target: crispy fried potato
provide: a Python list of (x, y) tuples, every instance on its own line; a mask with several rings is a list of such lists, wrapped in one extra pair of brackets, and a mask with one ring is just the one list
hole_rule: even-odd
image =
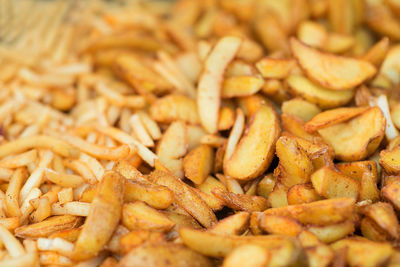
[(298, 184), (289, 188), (288, 192), (287, 193), (287, 199), (288, 205), (304, 204), (309, 203), (320, 200), (321, 198), (312, 186), (311, 184)]
[(338, 241), (336, 243), (332, 244), (332, 248), (336, 251), (342, 248), (347, 247), (348, 251), (346, 261), (349, 266), (378, 266), (383, 264), (388, 261), (392, 253), (392, 248), (389, 243), (383, 243), (373, 242), (363, 238), (359, 238), (353, 237), (354, 238), (349, 238)]
[(206, 231), (202, 231), (186, 228), (182, 228), (179, 232), (184, 244), (195, 251), (207, 256), (216, 257), (221, 257), (225, 256), (238, 246), (249, 244), (253, 244), (258, 245), (274, 253), (274, 257), (279, 258), (279, 260), (288, 264), (296, 260), (299, 252), (297, 247), (298, 245), (294, 238), (286, 236), (275, 235), (261, 236), (227, 236), (210, 233)]
[(247, 211), (249, 212), (258, 211), (262, 211), (268, 208), (269, 204), (267, 200), (263, 197), (257, 196), (253, 196), (242, 194), (237, 194), (224, 190), (220, 188), (216, 188), (212, 190), (213, 194), (219, 198), (224, 201), (225, 205), (235, 210)]
[(390, 241), (392, 238), (389, 234), (377, 225), (375, 221), (368, 217), (366, 217), (361, 220), (360, 227), (361, 232), (363, 236), (370, 240), (380, 242)]
[(276, 181), (276, 180), (272, 173), (265, 175), (259, 182), (257, 185), (257, 190), (256, 188), (257, 195), (267, 198), (268, 196), (272, 191), (275, 185)]
[(307, 132), (312, 132), (349, 120), (363, 113), (369, 109), (366, 107), (360, 107), (356, 108), (342, 108), (332, 109), (318, 114), (305, 124), (305, 128)]
[(321, 168), (311, 175), (311, 179), (313, 186), (318, 194), (326, 198), (336, 198), (345, 197), (352, 198), (357, 200), (360, 192), (360, 183), (353, 179), (338, 172), (331, 167), (324, 167)]
[(324, 109), (332, 108), (341, 106), (349, 102), (353, 98), (354, 94), (354, 90), (349, 90), (337, 91), (326, 88), (319, 85), (315, 83), (303, 76), (294, 74), (287, 77), (287, 82), (292, 93), (298, 96), (303, 98), (308, 101), (317, 105), (321, 108)]
[(191, 151), (184, 157), (183, 162), (183, 167), (185, 176), (196, 184), (202, 184), (207, 177), (211, 172), (213, 167), (214, 155), (212, 147), (207, 145), (201, 145)]
[(350, 162), (336, 164), (336, 168), (342, 173), (360, 182), (365, 172), (367, 172), (371, 173), (373, 179), (376, 183), (378, 180), (377, 164), (373, 161), (368, 160), (364, 161)]
[(143, 245), (133, 249), (121, 259), (118, 266), (123, 267), (133, 266), (142, 267), (204, 267), (210, 267), (214, 266), (210, 259), (182, 245), (170, 243), (166, 243), (164, 244), (155, 244)]
[(161, 171), (156, 170), (151, 173), (149, 177), (150, 180), (156, 183), (167, 187), (174, 192), (174, 198), (176, 202), (204, 226), (209, 227), (214, 224), (217, 220), (215, 215), (208, 205), (201, 199), (191, 187), (184, 183), (180, 181), (175, 177), (168, 173)]
[(339, 198), (335, 199), (332, 199), (316, 201), (311, 203), (297, 205), (293, 205), (277, 208), (273, 208), (265, 210), (263, 214), (269, 215), (273, 215), (284, 216), (292, 218), (298, 221), (303, 224), (307, 224), (322, 225), (333, 224), (341, 222), (344, 220), (351, 218), (354, 212), (355, 204), (354, 199), (348, 198)]
[[(76, 243), (73, 253), (73, 258), (76, 260), (81, 260), (88, 259), (98, 254), (111, 237), (118, 224), (121, 214), (124, 191), (124, 178), (119, 173), (110, 171), (105, 173), (103, 178), (99, 185), (96, 195), (92, 202), (90, 211), (84, 225), (81, 233)], [(105, 221), (109, 222), (106, 224), (103, 222)]]
[(298, 184), (305, 183), (309, 182), (311, 173), (313, 172), (313, 166), (312, 162), (309, 158), (304, 150), (300, 147), (295, 139), (283, 136), (278, 139), (276, 146), (276, 153), (279, 158), (279, 167), (275, 170), (274, 174), (281, 183), (288, 187)]
[(269, 234), (276, 234), (292, 236), (297, 236), (303, 229), (302, 225), (300, 224), (294, 219), (287, 217), (275, 215), (268, 215), (262, 214), (259, 218), (259, 225), (260, 229)]
[(264, 81), (262, 77), (258, 76), (232, 76), (234, 77), (229, 77), (224, 80), (222, 84), (222, 88), (221, 97), (224, 98), (229, 98), (247, 96), (255, 94), (263, 87)]
[(387, 184), (382, 188), (381, 192), (384, 198), (393, 204), (394, 207), (398, 210), (400, 210), (400, 179), (397, 177)]
[(157, 156), (159, 157), (159, 161), (170, 171), (178, 177), (182, 179), (184, 175), (183, 170), (183, 161), (182, 157), (186, 154), (187, 150), (187, 128), (184, 122), (180, 121), (176, 121), (171, 124), (164, 134), (159, 143), (157, 149)]
[(208, 231), (216, 234), (225, 235), (240, 235), (248, 229), (249, 224), (250, 214), (247, 212), (239, 212), (235, 214), (225, 218), (217, 223), (211, 227), (206, 230)]
[(271, 256), (269, 251), (264, 249), (260, 246), (249, 244), (246, 245), (238, 246), (230, 252), (224, 260), (222, 267), (238, 267), (243, 266), (243, 259), (246, 259), (246, 266), (251, 267), (260, 267), (267, 266), (269, 262)]
[(141, 229), (146, 230), (159, 231), (163, 231), (167, 232), (173, 228), (175, 224), (169, 218), (159, 211), (151, 207), (140, 201), (136, 201), (136, 202), (124, 204), (122, 208), (122, 219), (121, 217), (122, 224), (130, 230)]
[(287, 196), (287, 194), (288, 188), (284, 185), (278, 181), (275, 184), (273, 189), (271, 193), (269, 194), (267, 199), (273, 209), (274, 208), (283, 207), (288, 205)]
[(379, 108), (374, 107), (360, 115), (347, 122), (340, 123), (320, 130), (318, 132), (326, 142), (332, 146), (335, 152), (335, 158), (345, 161), (350, 161), (361, 160), (370, 155), (376, 150), (384, 136), (385, 126), (385, 119)]
[(197, 104), (200, 120), (207, 132), (213, 134), (217, 132), (218, 117), (219, 113), (221, 91), (223, 75), (227, 66), (239, 50), (240, 46), (242, 42), (240, 38), (228, 36), (219, 40), (210, 53), (205, 61), (203, 72), (199, 79), (197, 94)]
[(81, 225), (83, 221), (81, 217), (69, 215), (63, 215), (59, 216), (54, 216), (47, 219), (43, 221), (33, 224), (22, 226), (15, 229), (15, 235), (22, 238), (30, 238), (47, 237), (57, 232), (65, 230), (73, 229)]
[(296, 65), (296, 64), (295, 60), (291, 59), (280, 59), (268, 58), (264, 58), (257, 62), (256, 66), (258, 70), (264, 78), (275, 79), (281, 79), (285, 78), (289, 75), (291, 71)]
[(233, 109), (229, 107), (222, 107), (220, 111), (220, 115), (218, 123), (218, 131), (221, 131), (228, 130), (233, 126), (235, 118), (235, 113)]
[(381, 67), (380, 66), (384, 60), (389, 49), (389, 38), (385, 37), (381, 39), (381, 40), (368, 50), (366, 54), (362, 56), (363, 60), (369, 61), (377, 67)]
[(393, 150), (389, 151), (385, 150), (381, 151), (379, 163), (380, 163), (387, 173), (392, 174), (399, 174), (400, 172), (400, 147), (395, 147)]
[(379, 202), (369, 205), (363, 209), (363, 213), (370, 218), (381, 228), (385, 231), (392, 237), (396, 239), (399, 237), (399, 224), (395, 213), (392, 206), (389, 203)]
[(355, 230), (355, 226), (354, 222), (350, 219), (340, 223), (323, 226), (314, 226), (312, 225), (307, 227), (308, 231), (312, 232), (315, 236), (317, 236), (319, 240), (326, 243), (330, 243), (338, 240), (348, 235), (351, 235)]
[(290, 41), (291, 50), (294, 56), (298, 61), (303, 70), (310, 78), (325, 87), (335, 90), (345, 90), (350, 89), (360, 84), (367, 79), (372, 77), (376, 72), (376, 68), (370, 63), (366, 61), (342, 57), (330, 54), (325, 54), (302, 43), (293, 37)]
[(151, 118), (158, 122), (165, 123), (170, 123), (176, 120), (181, 120), (191, 124), (197, 124), (200, 122), (197, 110), (196, 102), (192, 99), (186, 96), (182, 95), (172, 94), (158, 99), (151, 105), (150, 110), (149, 109)]
[(262, 105), (251, 118), (246, 130), (247, 134), (243, 136), (232, 155), (224, 164), (224, 173), (234, 178), (242, 180), (247, 180), (252, 179), (264, 172), (268, 168), (273, 156), (274, 151), (273, 147), (280, 132), (280, 128), (277, 116), (271, 107)]
[(310, 120), (317, 115), (317, 114), (321, 112), (320, 108), (316, 105), (300, 98), (295, 98), (290, 100), (289, 100), (282, 103), (282, 107), (281, 108), (283, 113), (296, 117), (306, 122)]

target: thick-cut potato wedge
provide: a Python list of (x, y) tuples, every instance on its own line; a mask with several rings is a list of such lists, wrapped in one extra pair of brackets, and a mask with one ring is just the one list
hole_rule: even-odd
[(336, 164), (336, 168), (342, 173), (360, 182), (365, 172), (367, 172), (371, 173), (371, 176), (376, 183), (378, 180), (377, 164), (374, 161), (368, 160), (364, 161), (350, 162), (344, 163), (340, 163)]
[(187, 215), (172, 211), (164, 211), (163, 213), (171, 220), (175, 223), (175, 224), (174, 228), (170, 231), (168, 232), (166, 236), (167, 240), (174, 240), (178, 238), (179, 236), (178, 230), (182, 227), (187, 227), (195, 229), (202, 229), (202, 227), (193, 217), (188, 214)]
[(302, 225), (300, 224), (295, 220), (291, 218), (282, 216), (274, 215), (268, 215), (262, 214), (259, 218), (259, 225), (260, 229), (269, 234), (276, 234), (292, 236), (297, 236), (303, 229)]
[(197, 93), (197, 106), (201, 123), (208, 133), (213, 134), (217, 132), (218, 117), (219, 113), (222, 82), (224, 72), (227, 66), (239, 50), (242, 41), (239, 37), (228, 36), (219, 40), (205, 60), (203, 72), (199, 79)]
[(214, 158), (214, 153), (212, 147), (207, 145), (201, 145), (196, 148), (192, 150), (184, 157), (183, 162), (183, 167), (185, 176), (196, 184), (202, 184), (207, 177), (211, 172), (213, 168)]
[(263, 267), (268, 265), (270, 257), (270, 252), (260, 246), (250, 244), (238, 246), (228, 254), (223, 263), (222, 267), (243, 267), (243, 261), (245, 258), (246, 264), (245, 262), (246, 266), (251, 267)]
[(197, 195), (199, 195), (200, 198), (205, 201), (208, 206), (214, 211), (217, 211), (222, 209), (225, 205), (224, 201), (211, 193), (206, 193), (196, 188), (193, 188), (193, 189)]
[(370, 240), (379, 242), (383, 242), (392, 240), (392, 237), (385, 231), (380, 227), (377, 225), (375, 221), (368, 217), (366, 217), (361, 220), (360, 227), (361, 232), (363, 236)]
[(197, 110), (196, 102), (192, 99), (186, 96), (182, 95), (172, 94), (158, 99), (151, 105), (150, 110), (149, 109), (151, 118), (158, 122), (165, 123), (170, 123), (176, 120), (181, 120), (191, 124), (197, 124), (200, 122)]
[(224, 201), (225, 205), (235, 210), (247, 211), (249, 212), (258, 211), (262, 211), (268, 208), (269, 204), (267, 200), (263, 197), (257, 196), (253, 196), (242, 194), (237, 194), (224, 190), (220, 188), (216, 188), (212, 190), (213, 194), (219, 198)]
[(292, 205), (309, 203), (320, 200), (321, 198), (312, 186), (311, 184), (298, 184), (291, 187), (290, 187), (287, 193), (287, 201), (289, 205)]
[(326, 28), (322, 25), (316, 22), (312, 21), (303, 21), (299, 26), (297, 30), (297, 36), (300, 41), (312, 47), (321, 48), (323, 48), (327, 40), (328, 34)]
[(222, 88), (221, 97), (224, 98), (229, 98), (247, 96), (255, 94), (263, 87), (264, 81), (262, 77), (258, 76), (236, 76), (232, 77), (229, 77), (224, 80), (222, 84)]
[(140, 229), (144, 230), (161, 231), (169, 231), (174, 227), (175, 223), (162, 213), (159, 211), (146, 205), (145, 203), (138, 201), (124, 204), (122, 208), (122, 219), (121, 217), (122, 224), (130, 230)]
[(389, 50), (381, 66), (380, 70), (380, 74), (384, 74), (393, 84), (398, 84), (400, 81), (400, 73), (399, 69), (400, 65), (399, 61), (400, 51), (400, 45), (393, 45)]
[(380, 66), (384, 60), (389, 49), (390, 41), (389, 43), (389, 38), (385, 37), (382, 39), (367, 51), (367, 52), (363, 57), (362, 56), (363, 60), (369, 61), (377, 67), (381, 67)]
[(277, 181), (274, 186), (273, 190), (272, 191), (268, 196), (268, 201), (270, 204), (272, 208), (284, 207), (288, 205), (287, 196), (287, 194), (288, 188), (284, 185), (278, 181)]
[(335, 198), (346, 197), (353, 198), (357, 201), (360, 191), (360, 183), (353, 179), (347, 176), (342, 174), (331, 167), (323, 167), (312, 174), (311, 179), (313, 186), (318, 194), (326, 198)]
[(390, 151), (386, 150), (382, 151), (381, 150), (379, 163), (380, 163), (387, 173), (392, 174), (399, 174), (400, 172), (400, 147), (396, 147), (392, 150)]
[(247, 126), (246, 134), (242, 137), (233, 154), (224, 164), (224, 173), (227, 175), (240, 180), (249, 180), (261, 174), (268, 168), (273, 156), (275, 143), (280, 133), (280, 128), (277, 116), (272, 108), (268, 106), (262, 105), (250, 119), (250, 121)]
[(372, 30), (378, 33), (397, 41), (400, 40), (400, 23), (396, 17), (391, 11), (389, 7), (382, 2), (389, 2), (387, 1), (366, 1), (365, 22)]
[(166, 209), (172, 203), (174, 198), (174, 194), (171, 190), (164, 186), (162, 186), (146, 181), (133, 181), (127, 180), (125, 183), (124, 201), (132, 201), (139, 200), (144, 202), (152, 207), (159, 209)]
[(47, 237), (57, 232), (65, 230), (73, 229), (80, 226), (83, 221), (81, 217), (69, 215), (62, 215), (60, 216), (54, 216), (47, 219), (41, 222), (33, 224), (23, 226), (16, 228), (14, 232), (17, 237), (26, 238), (32, 238)]
[(392, 236), (393, 238), (398, 239), (399, 235), (399, 225), (398, 220), (392, 206), (389, 203), (379, 202), (368, 206), (363, 209), (363, 213), (370, 218), (381, 228)]
[[(275, 265), (278, 266), (284, 266), (293, 262), (297, 259), (299, 251), (297, 241), (292, 237), (276, 235), (260, 236), (231, 236), (219, 235), (203, 231), (186, 228), (181, 228), (179, 232), (181, 238), (184, 244), (195, 251), (207, 256), (216, 257), (221, 257), (225, 256), (238, 246), (249, 244), (258, 245), (270, 251), (273, 255), (273, 262), (279, 262), (283, 265)], [(275, 266), (272, 262), (271, 266)]]
[(301, 97), (308, 101), (317, 105), (323, 109), (327, 109), (341, 106), (349, 102), (353, 98), (354, 94), (354, 90), (337, 91), (326, 88), (319, 85), (315, 83), (303, 76), (292, 74), (287, 79), (290, 91), (297, 96)]
[(306, 131), (311, 132), (317, 131), (317, 130), (343, 122), (344, 122), (359, 115), (368, 110), (368, 107), (357, 107), (353, 108), (340, 108), (328, 110), (318, 114), (305, 124)]
[(279, 166), (274, 173), (278, 180), (283, 184), (288, 187), (295, 185), (309, 182), (311, 173), (313, 172), (313, 165), (311, 161), (302, 147), (300, 147), (295, 139), (285, 136), (281, 136), (278, 140), (276, 144), (276, 153), (279, 158)]
[(157, 155), (159, 158), (158, 160), (170, 171), (178, 177), (182, 179), (184, 175), (183, 170), (183, 161), (182, 157), (186, 154), (187, 150), (187, 128), (184, 122), (180, 121), (174, 121), (169, 127), (164, 134), (158, 145), (157, 150)]
[(268, 196), (272, 191), (275, 185), (276, 181), (276, 180), (272, 173), (266, 175), (258, 182), (256, 191), (257, 193), (257, 195), (267, 198)]
[(306, 231), (302, 231), (297, 237), (304, 249), (307, 259), (308, 266), (313, 267), (317, 267), (328, 266), (332, 261), (334, 257), (333, 250), (327, 245), (319, 241), (317, 237), (316, 237), (310, 232)]
[(86, 220), (81, 233), (76, 243), (73, 253), (73, 259), (78, 260), (88, 259), (98, 254), (109, 240), (118, 224), (120, 218), (124, 193), (124, 178), (117, 172), (110, 171), (105, 173), (103, 178), (98, 187), (96, 195), (91, 204), (90, 212)]
[(355, 43), (355, 38), (352, 36), (343, 34), (335, 33), (330, 33), (327, 38), (325, 43), (324, 50), (327, 52), (336, 54), (343, 53), (347, 51), (353, 47)]
[(392, 254), (392, 248), (389, 243), (385, 243), (373, 242), (364, 238), (351, 237), (353, 238), (349, 238), (337, 241), (336, 243), (332, 244), (332, 248), (336, 251), (339, 249), (346, 247), (348, 251), (346, 259), (347, 264), (352, 267), (359, 266), (380, 266), (386, 263), (389, 259)]
[(340, 160), (347, 161), (352, 161), (361, 160), (375, 152), (384, 136), (385, 130), (385, 119), (380, 109), (375, 107), (364, 112), (364, 113), (349, 121), (341, 123), (321, 129), (318, 132), (326, 142), (332, 146), (335, 152), (335, 157)]
[(265, 12), (265, 14), (255, 21), (257, 23), (253, 26), (255, 27), (255, 31), (257, 35), (260, 39), (263, 45), (270, 51), (279, 51), (288, 52), (289, 50), (287, 39), (287, 34), (285, 29), (283, 25), (281, 24), (279, 15), (274, 12), (269, 10), (269, 12)]
[(378, 188), (377, 185), (376, 179), (373, 174), (369, 172), (365, 172), (362, 177), (360, 183), (360, 192), (359, 201), (368, 200), (372, 201), (373, 202), (378, 201), (380, 197), (380, 193)]
[(345, 221), (340, 223), (327, 225), (323, 226), (317, 226), (311, 225), (307, 227), (308, 231), (312, 232), (315, 236), (317, 236), (319, 240), (326, 243), (330, 243), (338, 240), (348, 235), (352, 235), (355, 230), (355, 225), (352, 219), (349, 219)]
[(316, 105), (300, 98), (296, 98), (283, 102), (281, 108), (283, 113), (293, 116), (294, 116), (306, 122), (310, 120), (314, 117), (319, 113), (321, 112), (320, 108)]
[(370, 63), (366, 61), (338, 56), (331, 54), (326, 54), (321, 52), (302, 43), (293, 37), (290, 41), (291, 49), (294, 56), (298, 61), (304, 72), (313, 80), (325, 87), (335, 90), (345, 90), (350, 89), (360, 84), (367, 79), (371, 78), (376, 72), (376, 68)]
[(277, 208), (273, 208), (265, 210), (263, 214), (269, 215), (273, 215), (284, 216), (292, 218), (298, 221), (303, 224), (325, 225), (338, 223), (350, 218), (353, 216), (355, 207), (355, 200), (350, 198), (338, 198), (336, 199), (332, 199), (316, 201), (311, 203), (297, 205), (293, 205)]
[[(321, 141), (321, 137), (317, 134), (312, 134), (305, 131), (304, 126), (305, 122), (293, 116), (282, 113), (281, 116), (281, 120), (283, 129), (296, 137), (304, 139), (311, 142), (316, 143)], [(297, 139), (295, 140), (300, 144), (302, 144), (301, 140)]]
[(190, 186), (180, 181), (175, 177), (168, 173), (161, 171), (156, 170), (152, 172), (149, 176), (150, 180), (156, 183), (167, 187), (174, 192), (174, 198), (176, 202), (197, 220), (205, 227), (209, 227), (214, 224), (217, 220), (215, 215), (208, 205), (202, 200)]
[(145, 244), (133, 249), (120, 260), (118, 266), (123, 267), (137, 266), (138, 267), (210, 267), (214, 266), (210, 259), (182, 245), (170, 243), (165, 243), (163, 244)]
[(396, 210), (400, 210), (400, 179), (396, 177), (389, 183), (384, 186), (381, 190), (383, 197), (390, 202), (391, 202), (396, 209)]
[(248, 229), (249, 224), (250, 214), (247, 212), (239, 212), (235, 214), (225, 218), (214, 225), (208, 229), (206, 230), (208, 231), (217, 234), (230, 236), (231, 235), (240, 235), (245, 231)]
[(296, 64), (295, 60), (291, 59), (282, 59), (268, 58), (264, 58), (257, 62), (256, 66), (258, 70), (264, 78), (273, 79), (282, 79), (287, 77), (295, 66), (296, 66)]

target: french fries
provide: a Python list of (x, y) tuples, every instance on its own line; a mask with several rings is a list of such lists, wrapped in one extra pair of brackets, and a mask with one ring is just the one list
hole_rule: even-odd
[[(9, 8), (0, 6), (0, 23), (6, 30), (0, 32), (0, 266), (192, 266), (253, 267), (282, 266), (340, 267), (347, 266), (400, 266), (399, 238), (400, 186), (400, 2), (396, 0), (233, 0), (119, 1), (92, 0), (69, 6), (59, 1), (41, 1), (30, 4), (26, 1), (14, 1)], [(24, 13), (27, 21), (37, 18), (36, 23), (22, 23), (19, 19), (7, 20), (5, 14)]]

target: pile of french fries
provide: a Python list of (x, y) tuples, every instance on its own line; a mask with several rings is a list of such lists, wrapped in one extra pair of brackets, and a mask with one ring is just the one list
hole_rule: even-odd
[(56, 46), (27, 65), (11, 56), (0, 59), (0, 266), (83, 266), (120, 267), (137, 266), (178, 267), (215, 266), (232, 267), (301, 266), (322, 267), (400, 266), (400, 228), (398, 217), (400, 206), (400, 44), (400, 0), (254, 0), (100, 1), (84, 1), (79, 13), (64, 25)]

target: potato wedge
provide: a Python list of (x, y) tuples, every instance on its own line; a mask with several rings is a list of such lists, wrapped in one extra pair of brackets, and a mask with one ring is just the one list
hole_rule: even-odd
[(228, 107), (222, 107), (220, 111), (220, 114), (218, 124), (218, 131), (223, 131), (228, 130), (233, 126), (235, 119), (235, 112), (232, 108)]
[(206, 230), (208, 231), (217, 234), (230, 236), (231, 235), (240, 235), (248, 229), (249, 224), (250, 214), (247, 212), (239, 212), (235, 214), (225, 218), (214, 225), (208, 229)]
[(238, 51), (242, 42), (240, 38), (231, 36), (227, 36), (219, 40), (205, 60), (203, 72), (199, 79), (197, 93), (197, 106), (201, 123), (208, 133), (215, 134), (217, 131), (218, 118), (219, 112), (221, 91), (223, 75), (227, 65), (231, 62)]
[(268, 208), (269, 204), (267, 200), (263, 197), (257, 196), (253, 196), (242, 194), (237, 194), (224, 190), (220, 188), (216, 188), (212, 190), (213, 194), (219, 198), (224, 201), (225, 205), (235, 210), (246, 211), (250, 212), (257, 211), (262, 211)]
[(169, 127), (164, 134), (159, 143), (157, 149), (157, 156), (159, 157), (159, 161), (170, 171), (178, 177), (182, 179), (184, 175), (183, 170), (183, 157), (187, 151), (187, 144), (188, 140), (187, 135), (187, 128), (184, 122), (180, 121), (174, 121)]
[(322, 167), (311, 175), (311, 181), (317, 193), (322, 196), (326, 198), (338, 198), (345, 197), (352, 198), (357, 200), (360, 192), (360, 183), (353, 179), (347, 176), (342, 174), (331, 167)]
[(287, 199), (288, 205), (304, 204), (309, 203), (320, 200), (321, 198), (312, 186), (311, 184), (298, 184), (289, 188), (288, 192), (287, 193)]
[(367, 107), (358, 107), (354, 108), (340, 108), (328, 110), (318, 114), (305, 124), (306, 131), (310, 132), (314, 132), (320, 129), (340, 123), (351, 119), (365, 112), (370, 108)]
[(345, 90), (350, 89), (360, 84), (364, 81), (372, 77), (376, 72), (376, 68), (369, 62), (362, 60), (343, 57), (330, 54), (326, 54), (321, 52), (302, 43), (293, 37), (290, 41), (291, 50), (294, 56), (298, 61), (303, 70), (310, 78), (323, 86), (333, 90)]
[(269, 234), (275, 234), (293, 236), (297, 236), (303, 229), (302, 225), (300, 224), (294, 219), (287, 217), (275, 215), (270, 215), (262, 214), (259, 218), (259, 227), (265, 232)]
[(272, 191), (275, 185), (276, 181), (276, 180), (272, 173), (265, 175), (259, 182), (257, 185), (257, 190), (256, 188), (257, 195), (267, 198), (268, 196)]
[(195, 251), (207, 256), (216, 257), (221, 257), (225, 256), (238, 246), (249, 244), (259, 245), (265, 249), (270, 250), (278, 260), (285, 262), (287, 265), (293, 262), (297, 259), (299, 251), (297, 247), (298, 245), (296, 240), (292, 237), (276, 235), (260, 236), (229, 236), (219, 235), (203, 231), (186, 228), (182, 228), (179, 232), (184, 244)]
[(353, 98), (354, 94), (354, 90), (335, 91), (319, 85), (315, 83), (303, 76), (294, 74), (289, 76), (286, 80), (289, 86), (290, 91), (295, 95), (303, 98), (308, 101), (317, 105), (323, 109), (327, 109), (341, 106), (348, 103)]
[(159, 209), (164, 209), (168, 208), (171, 204), (174, 198), (174, 194), (171, 190), (164, 186), (162, 186), (146, 181), (132, 181), (128, 180), (125, 182), (125, 186), (124, 201), (131, 202), (137, 200), (142, 201), (154, 208)]
[(182, 95), (174, 95), (168, 95), (164, 97), (158, 99), (151, 105), (150, 110), (149, 109), (151, 118), (158, 122), (165, 123), (170, 123), (176, 120), (181, 120), (186, 122), (190, 124), (197, 124), (200, 122), (197, 110), (196, 102), (192, 99), (186, 96)]
[(272, 191), (268, 196), (268, 201), (270, 204), (272, 208), (284, 207), (288, 205), (287, 196), (287, 194), (288, 188), (284, 185), (278, 181), (277, 181), (274, 186), (273, 190)]
[(388, 203), (381, 202), (377, 202), (368, 206), (363, 209), (363, 213), (370, 218), (381, 228), (388, 233), (392, 237), (396, 239), (399, 237), (399, 223), (396, 215), (394, 211), (392, 206)]
[(309, 158), (304, 150), (300, 147), (295, 139), (284, 136), (281, 136), (276, 143), (276, 153), (279, 159), (279, 167), (275, 170), (274, 174), (281, 183), (288, 187), (298, 184), (306, 183), (310, 181), (310, 176), (313, 171), (313, 166), (312, 162)]
[(16, 236), (23, 238), (32, 238), (47, 237), (57, 232), (65, 230), (73, 229), (80, 226), (83, 222), (83, 219), (81, 217), (69, 215), (63, 215), (59, 216), (54, 216), (42, 221), (38, 223), (17, 227), (14, 231)]
[[(111, 237), (118, 224), (121, 214), (124, 191), (124, 179), (118, 172), (109, 171), (104, 174), (103, 178), (98, 187), (97, 192), (92, 202), (90, 211), (75, 246), (72, 257), (76, 260), (81, 260), (88, 259), (98, 254)], [(104, 224), (104, 220), (109, 223)]]
[(122, 224), (130, 230), (134, 230), (138, 229), (156, 231), (163, 231), (167, 232), (174, 227), (175, 223), (162, 213), (156, 209), (152, 208), (144, 203), (137, 200), (136, 202), (124, 204), (122, 208), (122, 219), (121, 217)]
[(285, 78), (289, 75), (291, 71), (296, 65), (296, 61), (292, 59), (282, 59), (268, 58), (264, 58), (257, 62), (256, 66), (258, 70), (264, 78), (273, 79), (281, 79)]
[[(394, 84), (398, 84), (400, 81), (400, 73), (399, 69), (400, 65), (398, 60), (400, 55), (400, 45), (393, 45), (389, 50), (381, 66), (380, 70), (380, 74), (382, 74), (388, 78)], [(400, 26), (399, 29), (400, 31)]]
[(342, 173), (360, 182), (365, 172), (369, 172), (372, 176), (374, 181), (377, 182), (378, 180), (377, 164), (374, 161), (368, 160), (364, 161), (350, 162), (336, 164), (336, 168)]
[(232, 77), (229, 77), (224, 80), (222, 84), (222, 88), (221, 97), (224, 98), (229, 98), (247, 96), (255, 94), (263, 87), (264, 81), (262, 77), (258, 76), (236, 76)]
[(298, 221), (303, 224), (325, 225), (329, 224), (333, 224), (341, 222), (352, 217), (354, 213), (355, 203), (354, 199), (348, 198), (338, 198), (336, 199), (332, 199), (316, 201), (311, 203), (297, 205), (293, 205), (277, 208), (273, 208), (265, 210), (263, 214), (269, 215), (273, 215), (284, 216), (292, 218)]
[(381, 194), (382, 192), (383, 197), (391, 203), (392, 203), (396, 210), (400, 210), (400, 179), (396, 178), (386, 185), (381, 189)]
[(198, 196), (190, 186), (180, 181), (175, 177), (168, 173), (161, 171), (156, 170), (152, 172), (149, 176), (150, 180), (156, 183), (167, 187), (174, 192), (174, 198), (176, 202), (197, 220), (205, 227), (209, 227), (214, 224), (217, 220), (215, 215), (208, 205)]
[(368, 50), (366, 54), (362, 56), (363, 60), (364, 60), (368, 61), (373, 64), (377, 67), (380, 67), (386, 56), (389, 49), (390, 41), (389, 43), (389, 38), (385, 37), (384, 37), (372, 47)]
[(222, 267), (239, 267), (243, 266), (243, 260), (246, 259), (246, 266), (251, 267), (260, 267), (267, 266), (269, 262), (270, 257), (270, 251), (266, 250), (260, 246), (249, 244), (246, 245), (238, 246), (230, 252), (224, 260)]
[(347, 161), (352, 161), (361, 160), (370, 155), (375, 151), (384, 137), (386, 121), (380, 109), (376, 107), (374, 107), (349, 121), (341, 123), (321, 129), (318, 132), (326, 142), (332, 146), (335, 152), (335, 157), (340, 160)]
[(314, 234), (321, 241), (326, 243), (330, 243), (341, 239), (345, 237), (354, 233), (355, 229), (355, 223), (350, 219), (346, 220), (346, 221), (339, 223), (322, 226), (317, 226), (311, 225), (307, 227), (307, 230)]
[(294, 116), (306, 122), (310, 120), (314, 117), (319, 113), (321, 112), (320, 108), (316, 105), (300, 98), (296, 98), (283, 102), (281, 108), (283, 113), (293, 116)]
[(264, 172), (268, 168), (273, 156), (274, 150), (274, 145), (280, 132), (280, 128), (277, 116), (271, 107), (262, 105), (251, 118), (249, 123), (247, 126), (246, 134), (242, 137), (233, 154), (224, 164), (224, 173), (227, 175), (240, 180), (249, 180), (254, 178)]
[(173, 266), (180, 267), (210, 267), (214, 266), (210, 259), (182, 245), (170, 243), (163, 244), (145, 244), (133, 249), (121, 259), (118, 266), (123, 267), (135, 266), (140, 267), (169, 267)]
[(390, 151), (386, 150), (381, 151), (380, 155), (380, 159), (379, 161), (380, 165), (384, 168), (387, 173), (392, 174), (399, 174), (400, 172), (400, 147), (395, 147), (394, 149)]
[(213, 168), (214, 157), (214, 153), (212, 147), (207, 145), (201, 145), (191, 151), (184, 157), (183, 162), (183, 167), (185, 176), (196, 184), (202, 184), (207, 177), (211, 172)]
[(363, 238), (352, 237), (338, 241), (332, 244), (332, 248), (336, 251), (342, 248), (347, 247), (348, 251), (346, 259), (347, 264), (352, 267), (359, 266), (378, 266), (383, 264), (388, 261), (392, 253), (392, 248), (389, 243), (385, 243), (373, 242)]

